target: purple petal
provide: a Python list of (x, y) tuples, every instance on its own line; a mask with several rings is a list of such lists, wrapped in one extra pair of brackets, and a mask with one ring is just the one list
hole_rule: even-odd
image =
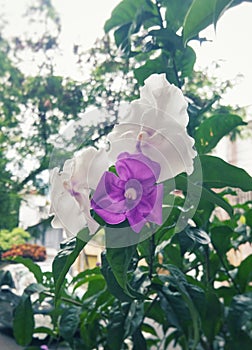
[(159, 176), (160, 172), (160, 166), (158, 163), (151, 160), (140, 152), (135, 154), (131, 154), (124, 152), (119, 155), (116, 164), (116, 169), (119, 176), (122, 180), (127, 181), (130, 179), (136, 179), (143, 183), (150, 183), (154, 184), (157, 180)]
[(131, 227), (135, 232), (139, 232), (145, 224), (147, 222), (152, 222), (161, 225), (162, 223), (162, 212), (163, 190), (163, 184), (161, 184), (156, 186), (150, 191), (149, 196), (143, 196), (137, 207), (134, 208), (126, 213), (126, 216), (129, 222)]
[(150, 191), (148, 196), (144, 195), (142, 197), (137, 207), (144, 217), (148, 216), (151, 211), (152, 211), (154, 206), (155, 206), (157, 195), (157, 190), (155, 185), (155, 188), (152, 189), (152, 191)]
[(93, 201), (100, 205), (102, 207), (101, 203), (108, 200), (112, 203), (114, 202), (118, 202), (124, 200), (124, 194), (125, 182), (120, 180), (114, 173), (106, 171), (101, 178), (99, 182), (95, 192), (93, 196)]
[(125, 183), (118, 178), (114, 173), (109, 172), (105, 172), (100, 180), (96, 190), (91, 201), (91, 206), (98, 215), (109, 224), (117, 224), (125, 220), (125, 214), (124, 214), (126, 210), (125, 203), (124, 191)]
[(146, 216), (147, 221), (155, 223), (159, 225), (163, 224), (162, 223), (162, 211), (163, 193), (163, 184), (160, 184), (156, 186), (157, 191), (156, 194), (156, 199), (152, 209), (147, 217)]
[(134, 231), (137, 233), (139, 233), (143, 227), (147, 222), (147, 221), (138, 210), (139, 209), (135, 208), (126, 213), (126, 216), (133, 231)]
[(155, 183), (159, 175), (160, 169), (160, 165), (146, 157), (142, 153), (130, 154), (125, 152), (120, 154), (116, 163), (116, 169), (119, 177), (110, 172), (105, 172), (101, 178), (91, 201), (91, 206), (98, 215), (109, 224), (117, 224), (122, 222), (127, 219), (132, 229), (136, 232), (140, 232), (144, 225), (149, 221), (159, 224), (162, 224), (162, 209), (163, 185), (156, 185)]
[(126, 217), (124, 213), (117, 212), (116, 211), (115, 206), (111, 212), (109, 207), (106, 209), (100, 207), (91, 201), (92, 208), (94, 209), (94, 210), (106, 223), (111, 224), (118, 224), (126, 220)]

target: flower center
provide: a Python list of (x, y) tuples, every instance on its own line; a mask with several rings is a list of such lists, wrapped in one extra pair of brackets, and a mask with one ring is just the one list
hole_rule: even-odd
[(127, 189), (124, 194), (125, 198), (129, 199), (130, 200), (136, 200), (137, 198), (137, 191), (132, 187), (131, 187)]

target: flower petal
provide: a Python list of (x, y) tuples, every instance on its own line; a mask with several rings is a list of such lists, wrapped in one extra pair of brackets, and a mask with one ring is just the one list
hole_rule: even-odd
[(161, 225), (162, 223), (162, 212), (163, 194), (163, 184), (160, 184), (156, 186), (156, 190), (157, 189), (155, 196), (155, 203), (153, 206), (152, 210), (151, 210), (146, 218), (148, 222), (157, 223), (155, 224)]
[(137, 233), (138, 233), (142, 230), (143, 226), (147, 223), (147, 220), (143, 217), (142, 213), (139, 212), (137, 208), (134, 208), (126, 214), (128, 221), (133, 231), (134, 231)]
[(95, 192), (91, 201), (91, 206), (99, 216), (109, 224), (116, 224), (121, 222), (125, 220), (125, 214), (124, 214), (126, 210), (124, 193), (125, 183), (121, 180), (113, 173), (109, 172), (105, 172), (100, 180)]
[(122, 122), (114, 127), (112, 132), (108, 136), (111, 146), (109, 156), (114, 161), (118, 154), (124, 151), (135, 153), (137, 146), (140, 140), (142, 153), (151, 159), (158, 162), (161, 166), (161, 171), (158, 181), (160, 182), (173, 177), (184, 171), (191, 175), (193, 168), (193, 159), (196, 155), (196, 151), (193, 149), (194, 141), (188, 134), (186, 128), (189, 118), (187, 112), (187, 103), (180, 89), (169, 83), (165, 78), (164, 74), (154, 74), (145, 80), (145, 85), (140, 92), (140, 99), (132, 102), (129, 109), (129, 113)]
[(73, 167), (72, 172), (72, 176), (71, 178), (72, 182), (78, 184), (79, 187), (83, 187), (93, 189), (95, 189), (103, 173), (108, 169), (109, 165), (108, 157), (105, 149), (96, 150), (94, 147), (88, 147), (80, 152), (74, 159)]
[(90, 147), (80, 152), (77, 156), (65, 161), (62, 172), (59, 172), (58, 168), (53, 169), (50, 177), (51, 189), (51, 215), (56, 215), (53, 221), (53, 225), (64, 228), (70, 234), (75, 235), (82, 229), (87, 226), (89, 227), (90, 234), (94, 234), (97, 230), (99, 226), (97, 222), (90, 216), (90, 199), (89, 201), (90, 188), (95, 188), (97, 185), (101, 176), (108, 167), (108, 158), (105, 150), (97, 151), (94, 147)]
[(130, 179), (136, 179), (142, 182), (150, 182), (150, 184), (154, 184), (157, 180), (159, 176), (160, 172), (160, 166), (158, 163), (151, 160), (142, 154), (141, 152), (133, 154), (129, 154), (128, 152), (124, 152), (118, 155), (118, 159), (116, 163), (116, 169), (118, 174), (122, 180), (126, 181)]
[[(50, 181), (52, 186), (50, 215), (55, 215), (51, 225), (55, 228), (63, 228), (68, 235), (76, 235), (77, 233), (88, 225), (91, 234), (95, 233), (99, 226), (98, 223), (91, 218), (90, 213), (85, 214), (80, 208), (79, 204), (71, 194), (65, 189), (64, 184), (64, 176), (59, 172), (57, 168), (53, 168)], [(89, 207), (89, 200), (87, 192), (83, 199), (84, 207), (88, 205)]]

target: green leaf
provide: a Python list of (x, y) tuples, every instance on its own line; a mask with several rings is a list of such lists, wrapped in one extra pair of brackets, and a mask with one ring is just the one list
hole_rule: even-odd
[(0, 286), (5, 285), (7, 285), (11, 287), (11, 288), (15, 288), (15, 284), (11, 274), (8, 270), (4, 271), (6, 270), (0, 270)]
[(227, 251), (232, 247), (231, 243), (231, 239), (233, 235), (234, 232), (233, 231), (230, 227), (226, 226), (219, 226), (211, 229), (211, 241), (215, 249), (217, 249), (218, 253), (220, 253), (223, 257)]
[(46, 286), (45, 288), (42, 284), (37, 283), (33, 283), (29, 285), (25, 288), (24, 292), (29, 295), (36, 293), (41, 293), (45, 291), (46, 290)]
[(142, 323), (145, 316), (144, 315), (144, 306), (142, 302), (137, 301), (133, 301), (130, 306), (129, 308), (127, 317), (125, 321), (125, 337), (129, 337), (134, 334), (138, 330)]
[(156, 73), (165, 73), (167, 70), (167, 61), (164, 55), (162, 53), (160, 56), (154, 59), (147, 60), (145, 64), (134, 70), (134, 73), (135, 77), (140, 85), (144, 85), (144, 80), (148, 78), (151, 74)]
[(101, 271), (106, 281), (109, 292), (121, 301), (130, 302), (132, 301), (133, 297), (134, 296), (129, 295), (127, 291), (124, 291), (117, 281), (109, 264), (107, 260), (105, 252), (101, 253), (102, 265)]
[(60, 334), (65, 340), (70, 341), (71, 341), (77, 331), (80, 320), (80, 314), (81, 308), (79, 307), (72, 306), (70, 307), (65, 309), (60, 319), (59, 330)]
[(238, 272), (236, 276), (235, 280), (239, 286), (240, 290), (243, 292), (245, 292), (248, 286), (248, 285), (252, 280), (252, 268), (251, 270), (252, 264), (252, 255), (249, 255), (247, 258), (242, 261), (238, 269)]
[(239, 340), (239, 339), (244, 331), (245, 335), (246, 329), (248, 333), (250, 327), (251, 329), (251, 325), (249, 328), (249, 324), (252, 320), (252, 293), (247, 293), (245, 294), (235, 295), (230, 306), (230, 310), (229, 311), (227, 320), (228, 322), (228, 327), (230, 331), (231, 335), (232, 338), (235, 339)]
[(31, 301), (29, 296), (25, 294), (23, 294), (20, 300), (20, 302), (16, 308), (14, 312), (13, 331), (15, 339), (18, 344), (24, 346), (28, 345), (32, 340), (32, 337), (34, 329), (34, 319)]
[(204, 317), (201, 318), (202, 324), (202, 328), (210, 344), (212, 344), (213, 340), (214, 340), (216, 335), (218, 334), (222, 323), (223, 313), (223, 308), (218, 298), (215, 293), (214, 293), (210, 291), (205, 293), (206, 301), (206, 307)]
[(213, 24), (216, 26), (217, 21), (221, 16), (230, 6), (233, 0), (210, 0), (206, 1), (198, 0), (194, 0), (187, 13), (184, 20), (183, 29), (183, 39), (185, 44), (191, 39), (197, 35), (200, 31), (204, 29), (211, 24)]
[(195, 143), (198, 153), (207, 153), (214, 148), (221, 139), (231, 131), (235, 128), (240, 125), (247, 125), (243, 121), (241, 117), (231, 114), (217, 114), (210, 117), (203, 121), (195, 132)]
[(132, 337), (133, 343), (133, 350), (139, 350), (139, 349), (143, 350), (147, 350), (147, 344), (145, 338), (142, 333), (140, 328), (138, 328), (134, 333)]
[(252, 228), (252, 209), (248, 210), (245, 214), (246, 222), (246, 224)]
[(120, 248), (107, 248), (106, 251), (106, 257), (109, 264), (118, 283), (125, 291), (127, 288), (127, 284), (128, 280), (127, 276), (133, 257), (135, 257), (137, 252), (136, 251), (136, 244), (131, 246)]
[(202, 197), (209, 202), (222, 208), (231, 216), (233, 215), (233, 209), (231, 205), (218, 194), (204, 187), (202, 187)]
[[(75, 237), (65, 242), (61, 245), (62, 249), (58, 253), (54, 259), (52, 266), (52, 270), (55, 284), (55, 299), (58, 300), (59, 296), (63, 282), (70, 268), (77, 258), (84, 247), (87, 243), (86, 241), (81, 239), (77, 237)], [(81, 232), (86, 232), (89, 230), (85, 229)]]
[(127, 24), (134, 21), (141, 8), (146, 8), (147, 3), (149, 6), (149, 1), (143, 0), (137, 0), (139, 1), (131, 0), (123, 0), (116, 6), (112, 12), (111, 17), (111, 18), (106, 21), (104, 27), (105, 33), (108, 33), (111, 29)]
[(189, 46), (186, 46), (183, 50), (179, 51), (177, 50), (175, 57), (176, 63), (176, 68), (177, 68), (179, 72), (181, 72), (180, 78), (184, 78), (189, 77), (191, 76), (193, 71), (194, 65), (196, 61), (196, 54), (194, 50)]
[[(167, 276), (164, 276), (164, 281), (167, 279), (171, 285), (175, 287), (179, 293), (190, 313), (191, 318), (192, 322), (193, 334), (193, 343), (192, 348), (195, 349), (199, 341), (199, 315), (202, 311), (204, 304), (204, 293), (202, 289), (194, 285), (188, 283), (185, 276), (182, 271), (175, 266), (171, 264), (167, 264), (166, 268), (171, 273)], [(170, 291), (170, 285), (167, 289), (164, 285), (163, 289), (166, 293), (167, 296), (170, 295), (176, 296), (176, 294)], [(179, 320), (184, 318), (181, 314)], [(181, 307), (184, 309), (185, 311), (185, 307)], [(160, 276), (161, 280), (163, 277)], [(175, 301), (173, 303), (177, 304)]]
[(233, 210), (232, 206), (219, 195), (208, 188), (204, 186), (205, 180), (203, 175), (203, 186), (192, 181), (190, 177), (186, 177), (184, 174), (180, 174), (175, 178), (176, 186), (177, 189), (181, 189), (185, 192), (187, 192), (189, 188), (190, 197), (195, 196), (196, 200), (194, 201), (197, 202), (197, 196), (201, 196), (203, 200), (213, 204), (221, 207), (222, 208), (231, 216), (233, 215)]
[(161, 2), (162, 6), (166, 7), (165, 17), (167, 22), (167, 26), (172, 28), (175, 32), (176, 31), (182, 26), (184, 19), (185, 16), (192, 2), (192, 0), (168, 0), (170, 1), (164, 0), (159, 1)]
[(34, 329), (34, 333), (38, 333), (47, 334), (53, 338), (55, 337), (55, 334), (53, 330), (49, 328), (42, 326), (40, 327), (38, 327)]
[(122, 346), (124, 338), (124, 328), (125, 320), (127, 316), (127, 313), (122, 313), (122, 312), (118, 310), (114, 310), (114, 311), (111, 318), (110, 317), (109, 323), (107, 327), (107, 337), (108, 349), (111, 350), (120, 350), (123, 348)]
[(162, 306), (160, 302), (156, 300), (153, 301), (149, 302), (146, 302), (144, 306), (145, 308), (145, 316), (149, 318), (160, 324), (162, 324), (164, 329), (168, 329), (167, 315), (164, 308)]
[(130, 50), (130, 40), (129, 36), (131, 25), (131, 23), (126, 23), (126, 24), (120, 27), (116, 30), (114, 34), (116, 46), (119, 47), (122, 52), (129, 52)]
[(22, 264), (28, 268), (30, 272), (32, 272), (34, 276), (38, 283), (42, 283), (43, 281), (43, 274), (39, 265), (35, 263), (29, 258), (24, 258), (20, 256), (18, 256), (13, 259), (18, 263), (20, 263)]
[(181, 37), (174, 32), (174, 31), (169, 28), (160, 28), (162, 29), (157, 29), (149, 31), (149, 35), (150, 35), (155, 38), (155, 42), (156, 42), (166, 49), (171, 52), (174, 52), (179, 49), (183, 50), (183, 45)]
[(252, 177), (244, 170), (238, 167), (232, 165), (217, 157), (206, 155), (201, 155), (200, 158), (203, 176), (203, 182), (206, 187), (221, 188), (231, 186), (229, 187), (239, 188), (245, 191), (252, 191)]
[(84, 284), (99, 280), (104, 280), (99, 267), (96, 267), (92, 269), (88, 269), (79, 273), (79, 274), (72, 279), (71, 284), (74, 285), (74, 291), (78, 288), (83, 286)]

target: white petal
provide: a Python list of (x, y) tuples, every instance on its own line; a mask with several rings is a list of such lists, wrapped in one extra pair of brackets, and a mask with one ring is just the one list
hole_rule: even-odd
[(187, 112), (187, 103), (180, 89), (169, 83), (165, 78), (164, 74), (154, 74), (147, 79), (144, 86), (140, 92), (140, 99), (132, 102), (128, 114), (122, 123), (115, 126), (113, 130), (108, 136), (111, 145), (109, 155), (114, 162), (117, 155), (125, 150), (131, 153), (137, 152), (136, 145), (141, 139), (141, 149), (143, 153), (150, 158), (160, 163), (161, 171), (158, 182), (171, 178), (184, 171), (191, 175), (193, 168), (193, 159), (196, 155), (196, 151), (193, 149), (194, 141), (188, 134), (186, 128), (189, 118)]
[(95, 189), (103, 173), (107, 170), (109, 165), (107, 153), (106, 153), (105, 149), (98, 150), (92, 147), (88, 147), (80, 152), (74, 159), (74, 167), (72, 175), (72, 181), (77, 183), (82, 187)]
[[(63, 167), (63, 171), (60, 173), (58, 168), (53, 169), (50, 176), (51, 190), (51, 202), (50, 215), (55, 215), (51, 225), (56, 228), (62, 227), (69, 234), (76, 235), (79, 231), (88, 226), (90, 234), (94, 234), (100, 225), (90, 216), (90, 202), (89, 197), (90, 189), (87, 188), (88, 182), (88, 176), (91, 176), (91, 171), (96, 171), (91, 181), (93, 185), (99, 181), (99, 176), (106, 170), (105, 165), (105, 160), (103, 161), (99, 158), (103, 152), (99, 152), (93, 148), (91, 148), (82, 152), (81, 155), (66, 161)], [(71, 188), (75, 191), (79, 194), (73, 196), (70, 192)]]

